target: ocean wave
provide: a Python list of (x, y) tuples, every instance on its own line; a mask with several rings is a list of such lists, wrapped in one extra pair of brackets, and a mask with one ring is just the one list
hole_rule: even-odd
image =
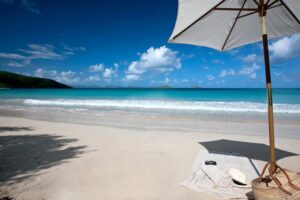
[[(25, 104), (33, 106), (54, 106), (59, 107), (92, 108), (104, 108), (127, 109), (146, 109), (159, 110), (182, 111), (201, 111), (224, 112), (257, 112), (262, 113), (267, 112), (267, 106), (265, 103), (245, 102), (234, 102), (212, 101), (182, 101), (160, 100), (81, 100), (65, 99), (45, 100), (28, 99), (24, 100)], [(274, 104), (274, 111), (277, 113), (291, 113), (300, 114), (300, 104)]]

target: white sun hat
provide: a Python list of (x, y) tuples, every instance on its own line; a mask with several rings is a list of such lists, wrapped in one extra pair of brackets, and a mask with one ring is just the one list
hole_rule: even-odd
[(247, 178), (245, 174), (239, 170), (234, 168), (230, 168), (228, 172), (230, 176), (231, 176), (233, 180), (241, 184), (240, 185), (238, 184), (234, 184), (237, 186), (246, 187), (250, 185), (247, 182)]

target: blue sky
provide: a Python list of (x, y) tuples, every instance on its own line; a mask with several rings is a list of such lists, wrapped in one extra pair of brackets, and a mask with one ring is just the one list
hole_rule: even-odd
[[(189, 87), (196, 86), (213, 88), (236, 87), (264, 87), (265, 83), (261, 44), (259, 43), (239, 48), (226, 52), (219, 52), (215, 50), (203, 47), (167, 43), (175, 22), (177, 9), (177, 0), (111, 0), (107, 1), (97, 0), (84, 1), (80, 0), (65, 1), (57, 0), (0, 0), (0, 70), (4, 70), (34, 76), (50, 78), (74, 86), (154, 86), (169, 85), (175, 87)], [(300, 87), (300, 35), (295, 35), (270, 41), (270, 49), (272, 69), (272, 79), (274, 87)]]

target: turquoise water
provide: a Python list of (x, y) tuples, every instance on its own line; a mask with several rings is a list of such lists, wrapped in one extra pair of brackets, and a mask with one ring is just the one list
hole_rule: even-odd
[[(168, 100), (201, 101), (216, 101), (237, 102), (241, 101), (262, 103), (267, 101), (266, 96), (266, 89), (15, 89), (10, 89), (8, 90), (0, 90), (0, 98), (5, 99), (95, 99), (106, 99), (104, 100), (113, 99), (113, 100), (120, 99), (131, 99), (140, 100), (144, 99), (153, 100)], [(300, 89), (273, 89), (273, 95), (274, 103), (293, 104), (300, 104)]]
[[(83, 110), (88, 111), (112, 111), (119, 110), (131, 112), (135, 111), (144, 112), (156, 110), (156, 111), (179, 112), (196, 112), (203, 113), (207, 112), (214, 113), (226, 112), (245, 113), (266, 113), (266, 89), (15, 89), (9, 89), (7, 90), (0, 90), (0, 108), (5, 109), (36, 109), (65, 109), (79, 112)], [(300, 89), (274, 89), (273, 94), (274, 110), (278, 113), (285, 113), (300, 114)]]

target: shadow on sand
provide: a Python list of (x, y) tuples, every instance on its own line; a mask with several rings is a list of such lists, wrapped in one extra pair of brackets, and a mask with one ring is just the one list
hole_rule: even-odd
[(31, 127), (18, 127), (8, 126), (10, 127), (6, 126), (8, 127), (0, 127), (0, 134), (1, 132), (14, 131), (32, 131), (35, 130)]
[[(206, 142), (200, 142), (198, 143), (202, 145), (210, 152), (218, 153), (219, 152), (234, 152), (247, 157), (251, 159), (259, 160), (268, 162), (269, 160), (269, 146), (265, 144), (259, 143), (253, 143), (237, 141), (228, 140), (222, 139), (223, 140), (218, 140)], [(286, 157), (298, 155), (299, 154), (297, 154), (279, 149), (276, 149), (275, 152), (276, 156), (276, 160), (278, 160)]]
[[(53, 166), (61, 164), (69, 159), (74, 158), (83, 153), (86, 146), (75, 146), (76, 139), (67, 139), (60, 136), (54, 135), (42, 134), (40, 135), (10, 135), (0, 136), (0, 182), (4, 182), (8, 181), (11, 182), (20, 181), (24, 179), (37, 174), (40, 170), (49, 168)], [(29, 130), (28, 127), (0, 127), (0, 130), (4, 131)], [(33, 130), (32, 128), (29, 129)]]

